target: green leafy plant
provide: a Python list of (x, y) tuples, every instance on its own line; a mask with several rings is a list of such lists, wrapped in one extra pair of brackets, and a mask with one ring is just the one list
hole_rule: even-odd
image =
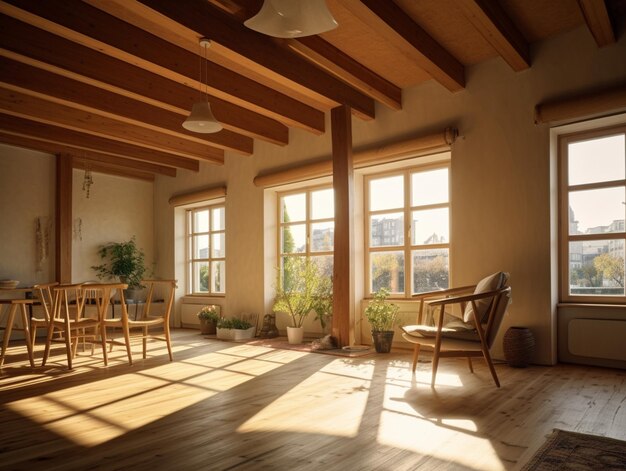
[(373, 332), (391, 331), (395, 322), (399, 307), (395, 304), (387, 302), (386, 299), (389, 295), (389, 291), (385, 288), (380, 288), (374, 295), (374, 300), (370, 302), (365, 311), (365, 315), (370, 325)]
[(122, 242), (110, 243), (102, 246), (98, 249), (98, 253), (105, 262), (100, 265), (90, 267), (97, 272), (96, 273), (99, 279), (111, 279), (118, 277), (121, 282), (126, 283), (130, 289), (142, 288), (141, 282), (147, 269), (144, 262), (145, 257), (144, 252), (137, 247), (134, 235), (128, 242)]
[(198, 312), (197, 316), (199, 319), (203, 319), (207, 321), (217, 322), (220, 318), (216, 305), (208, 305), (210, 306), (205, 306)]
[(220, 318), (217, 322), (217, 328), (224, 329), (237, 329), (246, 330), (254, 326), (251, 323), (245, 320), (237, 318)]
[(320, 322), (323, 331), (326, 329), (327, 324), (331, 321), (333, 313), (333, 300), (332, 293), (333, 285), (332, 278), (328, 277), (322, 277), (319, 285), (317, 294), (313, 305), (313, 309), (315, 313), (315, 320)]
[(285, 260), (283, 273), (282, 277), (279, 268), (277, 271), (277, 277), (275, 286), (276, 292), (275, 302), (273, 308), (274, 312), (285, 312), (291, 317), (292, 327), (301, 327), (305, 319), (309, 314), (315, 308), (320, 296), (320, 287), (323, 278), (320, 274), (317, 265), (313, 262), (303, 257), (290, 257)]

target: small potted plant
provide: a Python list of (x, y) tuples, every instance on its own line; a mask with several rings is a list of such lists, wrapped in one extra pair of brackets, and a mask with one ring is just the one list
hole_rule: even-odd
[(393, 328), (399, 308), (396, 304), (386, 302), (389, 292), (386, 288), (381, 288), (375, 293), (373, 302), (372, 300), (365, 310), (365, 315), (371, 327), (372, 339), (377, 353), (389, 353), (391, 349), (394, 332)]
[(304, 320), (314, 308), (318, 296), (321, 277), (317, 265), (313, 262), (302, 257), (290, 257), (285, 261), (282, 277), (279, 269), (275, 286), (276, 294), (273, 311), (286, 313), (290, 316), (292, 325), (287, 327), (288, 340), (290, 344), (302, 344), (304, 331), (303, 324)]
[(241, 340), (253, 338), (255, 334), (256, 327), (246, 320), (237, 318), (220, 318), (218, 321), (216, 330), (218, 339), (233, 340)]
[(125, 292), (125, 299), (137, 301), (141, 298), (143, 286), (142, 287), (141, 282), (147, 269), (144, 260), (145, 256), (143, 251), (137, 247), (134, 235), (128, 242), (114, 242), (102, 246), (98, 249), (98, 253), (104, 262), (100, 265), (90, 267), (97, 272), (96, 273), (99, 279), (112, 279), (117, 277), (121, 283), (128, 284), (128, 288)]
[(200, 321), (200, 326), (201, 334), (206, 335), (215, 335), (217, 323), (220, 318), (219, 311), (219, 307), (215, 305), (206, 305), (198, 312), (197, 316)]

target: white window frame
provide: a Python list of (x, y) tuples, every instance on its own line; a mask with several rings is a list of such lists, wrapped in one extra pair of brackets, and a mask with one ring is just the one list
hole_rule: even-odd
[[(226, 238), (226, 210), (224, 202), (215, 204), (205, 205), (187, 209), (185, 214), (186, 222), (185, 226), (186, 230), (186, 244), (185, 248), (186, 258), (186, 292), (188, 296), (200, 296), (223, 297), (226, 295), (226, 285), (223, 292), (212, 292), (213, 285), (212, 280), (213, 273), (212, 266), (213, 262), (224, 262), (224, 267), (226, 264), (226, 247), (224, 247), (224, 257), (212, 257), (212, 241), (213, 235), (220, 234), (224, 234), (224, 241)], [(206, 292), (198, 291), (194, 291), (194, 274), (193, 265), (198, 262), (207, 262), (209, 267)], [(207, 235), (209, 240), (209, 249), (207, 258), (197, 258), (193, 256), (196, 252), (194, 245), (195, 236)], [(209, 227), (209, 231), (195, 231), (194, 222), (194, 214), (203, 211), (209, 211), (208, 223)], [(223, 209), (224, 213), (224, 228), (219, 230), (213, 230), (213, 224), (212, 211), (217, 209)], [(225, 284), (225, 272), (223, 284)]]
[[(622, 179), (577, 185), (569, 185), (568, 178), (568, 144), (612, 136), (626, 134), (626, 125), (620, 125), (567, 134), (559, 135), (558, 149), (559, 199), (560, 203), (559, 208), (559, 264), (560, 298), (562, 303), (611, 304), (622, 304), (626, 302), (626, 296), (592, 295), (586, 295), (570, 294), (569, 277), (570, 260), (569, 243), (576, 241), (605, 240), (623, 240), (626, 248), (626, 231), (620, 232), (593, 234), (569, 234), (569, 192), (606, 188), (612, 188), (626, 185), (626, 179)], [(625, 220), (626, 218), (626, 204), (625, 206)]]
[[(364, 253), (365, 257), (364, 274), (364, 292), (367, 298), (374, 294), (371, 290), (371, 280), (370, 259), (371, 253), (392, 252), (404, 251), (404, 293), (391, 293), (392, 297), (404, 296), (406, 298), (411, 298), (413, 285), (413, 262), (411, 254), (414, 250), (443, 248), (448, 250), (448, 277), (449, 285), (452, 286), (451, 275), (452, 258), (451, 253), (451, 229), (448, 242), (444, 244), (413, 245), (411, 239), (412, 211), (442, 208), (448, 208), (449, 228), (452, 217), (452, 206), (450, 194), (450, 181), (451, 167), (449, 162), (407, 167), (396, 170), (369, 174), (364, 177), (364, 216), (363, 220), (364, 228)], [(442, 203), (419, 206), (411, 206), (411, 174), (435, 170), (442, 168), (448, 168), (448, 203)], [(396, 246), (370, 247), (370, 216), (380, 214), (404, 212), (404, 244)], [(369, 205), (370, 201), (370, 181), (381, 178), (389, 177), (402, 175), (404, 179), (404, 207), (386, 210), (370, 211)]]
[[(308, 259), (319, 256), (333, 256), (335, 250), (327, 251), (311, 251), (312, 239), (312, 225), (317, 223), (334, 222), (335, 217), (330, 218), (312, 219), (312, 193), (322, 190), (334, 190), (331, 184), (320, 185), (304, 187), (277, 193), (277, 210), (278, 220), (277, 243), (277, 265), (280, 269), (282, 276), (282, 263), (283, 257), (304, 257)], [(282, 242), (283, 228), (288, 226), (305, 224), (306, 230), (305, 252), (285, 253), (282, 250)], [(305, 194), (306, 208), (305, 221), (291, 221), (286, 224), (283, 220), (283, 208), (282, 201), (284, 197), (296, 194)]]

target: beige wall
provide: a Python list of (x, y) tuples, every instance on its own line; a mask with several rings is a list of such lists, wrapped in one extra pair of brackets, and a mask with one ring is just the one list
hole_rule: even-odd
[[(55, 270), (54, 257), (55, 245), (53, 220), (55, 216), (55, 158), (51, 155), (0, 144), (0, 279), (15, 279), (20, 281), (20, 285), (25, 286), (54, 279)], [(36, 218), (41, 218), (42, 222), (49, 224), (48, 257), (38, 268), (36, 244)]]
[(94, 183), (91, 188), (89, 199), (83, 189), (84, 170), (75, 170), (73, 172), (73, 209), (72, 266), (72, 282), (79, 282), (98, 279), (91, 267), (103, 262), (96, 252), (100, 246), (110, 242), (124, 242), (135, 236), (138, 247), (144, 251), (146, 264), (151, 270), (154, 258), (153, 205), (153, 183), (149, 182), (97, 173), (92, 174)]
[[(530, 326), (538, 340), (536, 362), (547, 363), (555, 362), (556, 350), (554, 343), (550, 219), (551, 170), (549, 126), (535, 126), (533, 119), (533, 106), (545, 99), (613, 84), (626, 79), (626, 36), (617, 44), (598, 50), (588, 30), (581, 28), (555, 39), (533, 46), (532, 69), (515, 74), (500, 58), (467, 69), (467, 89), (454, 95), (433, 81), (404, 91), (402, 111), (395, 112), (378, 105), (376, 120), (369, 122), (353, 119), (353, 139), (355, 149), (423, 134), (450, 125), (458, 126), (462, 136), (452, 148), (452, 254), (451, 278), (454, 285), (471, 284), (491, 272), (502, 270), (510, 272), (514, 300), (502, 331), (512, 324)], [(183, 171), (176, 180), (159, 177), (156, 186), (156, 235), (161, 275), (173, 276), (174, 250), (173, 209), (168, 207), (167, 200), (173, 193), (225, 183), (228, 187), (227, 205), (227, 297), (224, 304), (227, 315), (245, 311), (268, 312), (271, 305), (266, 292), (269, 283), (264, 248), (264, 211), (271, 210), (272, 204), (264, 205), (263, 191), (253, 185), (252, 179), (261, 171), (330, 156), (330, 132), (318, 137), (298, 130), (291, 130), (290, 145), (284, 148), (256, 141), (254, 156), (248, 157), (228, 154), (223, 168), (202, 164), (199, 174)]]

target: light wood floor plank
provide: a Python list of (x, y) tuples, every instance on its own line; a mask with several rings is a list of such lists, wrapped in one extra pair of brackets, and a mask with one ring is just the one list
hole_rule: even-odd
[[(63, 345), (54, 346), (49, 365), (32, 370), (28, 365), (25, 346), (11, 345), (0, 378), (0, 469), (23, 470), (111, 469), (156, 470), (164, 469), (253, 470), (514, 470), (530, 458), (554, 427), (626, 440), (626, 371), (567, 365), (515, 369), (499, 363), (496, 367), (503, 386), (496, 389), (486, 366), (477, 361), (472, 375), (463, 359), (442, 359), (435, 389), (430, 388), (430, 362), (420, 362), (415, 377), (410, 372), (411, 352), (347, 358), (209, 340), (192, 330), (175, 330), (173, 339), (175, 361), (169, 363), (164, 343), (149, 343), (148, 358), (141, 361), (140, 345), (135, 345), (136, 363), (130, 368), (123, 348), (117, 347), (110, 355), (109, 368), (103, 366), (101, 350), (78, 355), (75, 371), (65, 369)], [(37, 345), (36, 356), (40, 361), (43, 347)]]

